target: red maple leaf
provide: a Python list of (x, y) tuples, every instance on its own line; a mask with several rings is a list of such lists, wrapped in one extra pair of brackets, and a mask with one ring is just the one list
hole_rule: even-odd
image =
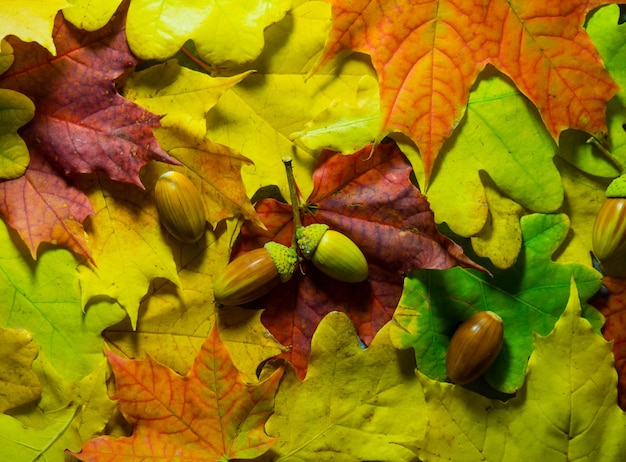
[[(159, 125), (159, 117), (124, 99), (116, 92), (116, 82), (138, 62), (127, 46), (125, 32), (125, 3), (104, 28), (94, 32), (82, 31), (65, 22), (61, 13), (56, 17), (53, 35), (58, 55), (54, 56), (38, 44), (21, 42), (14, 37), (7, 38), (14, 50), (15, 60), (10, 70), (0, 76), (0, 87), (19, 91), (34, 100), (36, 111), (33, 120), (19, 131), (29, 148), (31, 164), (24, 177), (0, 183), (0, 212), (19, 233), (35, 258), (38, 246), (42, 241), (59, 243), (82, 255), (90, 255), (83, 236), (82, 222), (92, 211), (87, 198), (71, 185), (73, 175), (103, 170), (113, 180), (132, 183), (143, 188), (138, 175), (140, 168), (152, 160), (179, 164), (159, 148), (151, 130)], [(29, 194), (39, 199), (31, 202)], [(22, 210), (25, 203), (28, 210)]]
[(98, 437), (84, 444), (79, 454), (72, 454), (84, 462), (101, 460), (126, 462), (150, 460), (213, 461), (254, 458), (266, 452), (275, 441), (265, 433), (264, 423), (273, 411), (274, 396), (283, 372), (282, 368), (277, 369), (268, 377), (255, 384), (246, 384), (231, 361), (227, 348), (220, 340), (217, 329), (213, 328), (199, 352), (189, 373), (183, 377), (149, 357), (144, 360), (126, 360), (110, 352), (107, 353), (115, 377), (116, 391), (112, 398), (118, 400), (119, 409), (134, 429), (130, 437), (114, 438), (107, 436)]
[[(368, 262), (369, 276), (367, 281), (355, 284), (338, 282), (323, 274), (307, 261), (302, 262), (289, 282), (282, 285), (250, 306), (265, 309), (261, 320), (280, 343), (293, 346), (285, 355), (292, 363), (302, 378), (306, 372), (311, 338), (320, 320), (330, 311), (342, 311), (347, 313), (353, 321), (362, 340), (368, 345), (379, 329), (391, 319), (402, 293), (403, 275), (414, 269), (444, 269), (459, 265), (476, 268), (481, 268), (467, 258), (460, 247), (438, 232), (427, 200), (410, 181), (411, 166), (395, 143), (378, 145), (372, 153), (371, 145), (348, 157), (326, 151), (319, 159), (319, 166), (314, 174), (314, 190), (303, 207), (302, 224), (323, 223), (348, 236), (361, 248)], [(257, 203), (257, 212), (268, 229), (264, 230), (249, 224), (242, 229), (241, 238), (233, 255), (261, 246), (270, 240), (291, 246), (293, 232), (292, 209), (290, 205), (268, 198)]]
[(330, 0), (332, 7), (332, 26), (319, 67), (344, 49), (369, 53), (379, 78), (382, 109), (382, 136), (392, 132), (404, 132), (418, 145), (428, 179), (441, 146), (461, 120), (468, 101), (470, 88), (485, 65), (491, 64), (510, 77), (521, 91), (536, 105), (549, 131), (556, 140), (564, 129), (573, 128), (588, 132), (602, 141), (606, 135), (605, 113), (606, 105), (618, 88), (606, 70), (583, 26), (587, 12), (601, 5), (618, 2), (609, 0), (549, 0), (545, 1), (507, 0), (478, 1), (474, 0)]
[(613, 341), (613, 352), (615, 359), (615, 365), (618, 375), (618, 404), (624, 410), (626, 410), (626, 280), (608, 277), (603, 278), (604, 285), (608, 290), (609, 294), (595, 301), (593, 304), (602, 314), (606, 320), (602, 330), (604, 336), (607, 341)]

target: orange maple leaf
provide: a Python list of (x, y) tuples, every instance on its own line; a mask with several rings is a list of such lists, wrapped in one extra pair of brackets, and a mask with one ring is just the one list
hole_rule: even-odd
[(517, 86), (537, 107), (546, 126), (556, 141), (563, 130), (570, 128), (586, 131), (602, 141), (606, 136), (605, 108), (607, 102), (618, 89), (604, 66), (583, 26), (587, 12), (604, 4), (619, 3), (614, 0), (550, 0), (544, 1), (508, 0), (329, 0), (332, 6), (332, 27), (318, 68), (342, 50), (353, 50), (369, 54), (379, 77), (382, 117), (381, 137), (393, 132), (408, 134), (419, 147), (427, 182), (440, 148), (463, 117), (471, 88), (481, 70), (488, 64), (493, 65), (513, 80)]
[(144, 360), (127, 360), (107, 351), (107, 355), (115, 376), (116, 391), (112, 398), (118, 400), (119, 409), (134, 428), (132, 436), (119, 438), (101, 436), (85, 443), (80, 453), (72, 455), (84, 461), (121, 461), (128, 462), (144, 460), (212, 461), (255, 458), (268, 450), (275, 441), (265, 433), (264, 424), (273, 411), (275, 393), (283, 371), (282, 367), (277, 369), (268, 377), (256, 384), (246, 384), (232, 363), (226, 347), (220, 340), (217, 329), (213, 328), (198, 354), (190, 372), (183, 377), (149, 357)]

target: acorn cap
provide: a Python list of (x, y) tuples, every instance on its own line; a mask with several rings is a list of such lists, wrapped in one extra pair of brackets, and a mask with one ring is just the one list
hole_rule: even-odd
[(325, 224), (312, 224), (305, 227), (301, 227), (296, 230), (296, 235), (297, 243), (304, 257), (310, 260), (323, 236), (329, 227)]
[(276, 242), (270, 241), (265, 244), (264, 247), (269, 253), (275, 265), (282, 283), (289, 281), (295, 269), (295, 267), (298, 261), (298, 257), (296, 251), (292, 248), (283, 245)]

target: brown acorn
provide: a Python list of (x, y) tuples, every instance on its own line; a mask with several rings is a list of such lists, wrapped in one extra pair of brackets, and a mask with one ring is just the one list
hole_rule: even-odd
[(155, 186), (155, 199), (160, 221), (171, 235), (183, 243), (193, 243), (197, 241), (204, 235), (206, 227), (206, 218), (203, 200), (199, 191), (187, 176), (177, 171), (168, 171), (161, 175)]
[(233, 306), (248, 303), (266, 294), (281, 282), (286, 282), (291, 278), (298, 260), (295, 250), (275, 242), (267, 242), (265, 246), (242, 254), (229, 263), (223, 272), (215, 278), (213, 286), (214, 297), (216, 302), (226, 306)]
[(503, 342), (503, 325), (501, 317), (490, 311), (476, 313), (461, 324), (454, 334), (449, 345), (446, 361), (446, 366), (448, 377), (452, 382), (462, 385), (472, 382), (484, 373), (495, 361), (501, 349)]

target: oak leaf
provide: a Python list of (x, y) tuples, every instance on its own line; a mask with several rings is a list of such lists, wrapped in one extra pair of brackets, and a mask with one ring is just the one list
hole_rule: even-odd
[(556, 141), (566, 128), (581, 129), (602, 140), (606, 135), (605, 112), (607, 103), (618, 88), (604, 68), (590, 39), (582, 28), (587, 12), (610, 1), (605, 0), (561, 2), (494, 1), (489, 3), (475, 1), (433, 0), (426, 3), (406, 0), (392, 2), (332, 0), (332, 26), (320, 64), (324, 63), (344, 50), (360, 51), (370, 55), (380, 81), (382, 117), (381, 137), (393, 132), (408, 134), (420, 149), (427, 185), (439, 150), (463, 117), (471, 88), (480, 71), (489, 63), (511, 78), (518, 88), (536, 105), (549, 132)]
[(144, 360), (125, 360), (112, 353), (107, 354), (116, 379), (116, 391), (113, 396), (125, 417), (135, 427), (132, 436), (114, 439), (108, 436), (96, 438), (83, 445), (81, 452), (73, 455), (84, 461), (109, 460), (139, 461), (154, 457), (168, 458), (182, 461), (201, 460), (213, 461), (254, 458), (266, 452), (275, 441), (265, 433), (264, 423), (273, 410), (274, 396), (283, 371), (280, 367), (257, 383), (249, 384), (244, 382), (230, 360), (227, 350), (214, 327), (200, 350), (192, 368), (186, 376), (181, 376), (149, 357)]
[[(493, 277), (466, 268), (454, 268), (444, 271), (416, 270), (406, 278), (402, 298), (394, 315), (395, 324), (391, 331), (392, 340), (398, 348), (414, 348), (419, 371), (433, 379), (442, 381), (447, 378), (445, 358), (450, 338), (460, 323), (477, 312), (491, 310), (502, 318), (504, 326), (504, 343), (501, 353), (484, 377), (491, 386), (506, 393), (513, 393), (522, 386), (526, 372), (527, 360), (533, 349), (532, 332), (547, 336), (566, 306), (569, 295), (570, 281), (573, 274), (580, 291), (581, 300), (587, 301), (601, 286), (601, 275), (590, 267), (575, 263), (565, 264), (552, 262), (551, 257), (568, 233), (569, 223), (565, 215), (551, 215), (533, 214), (522, 217), (521, 224), (523, 241), (521, 254), (516, 264), (507, 270), (493, 270)], [(585, 304), (585, 314), (597, 329), (601, 323), (597, 311)]]
[[(375, 80), (375, 74), (370, 64), (357, 57), (344, 61), (340, 68), (326, 67), (307, 79), (307, 73), (317, 58), (327, 36), (330, 14), (329, 5), (322, 1), (297, 1), (284, 19), (266, 29), (266, 44), (262, 54), (245, 68), (256, 70), (240, 83), (224, 93), (217, 104), (207, 115), (207, 136), (211, 141), (228, 146), (252, 161), (255, 166), (242, 168), (243, 181), (250, 196), (268, 185), (277, 185), (285, 198), (289, 194), (281, 157), (290, 154), (301, 192), (306, 197), (313, 188), (311, 177), (319, 152), (312, 151), (291, 135), (305, 130), (308, 123), (330, 107), (358, 107), (356, 91), (365, 77), (368, 86)], [(368, 145), (379, 134), (377, 129), (369, 135)]]
[[(445, 222), (456, 234), (472, 238), (472, 245), (477, 254), (488, 257), (499, 267), (513, 264), (518, 254), (515, 244), (521, 240), (518, 226), (503, 226), (502, 221), (511, 218), (508, 208), (517, 208), (513, 201), (529, 212), (566, 212), (572, 221), (572, 244), (563, 250), (571, 260), (589, 265), (590, 231), (597, 208), (596, 201), (602, 191), (588, 189), (594, 183), (602, 183), (601, 178), (617, 177), (618, 171), (609, 158), (587, 142), (589, 135), (575, 130), (567, 130), (560, 135), (558, 148), (545, 128), (536, 110), (523, 95), (492, 68), (488, 67), (478, 79), (470, 95), (464, 118), (439, 153), (439, 162), (428, 189), (428, 197), (438, 222)], [(613, 78), (623, 88), (626, 84), (626, 73), (621, 69), (626, 53), (620, 46), (623, 40), (623, 28), (616, 23), (617, 5), (609, 5), (598, 10), (590, 17), (586, 28)], [(608, 141), (613, 156), (622, 162), (626, 162), (626, 133), (621, 126), (626, 122), (623, 92), (619, 92), (609, 101), (607, 109)], [(413, 163), (419, 182), (423, 184), (424, 173), (418, 153), (413, 146), (403, 145), (402, 149)], [(494, 185), (505, 203), (495, 204), (493, 195)], [(583, 176), (563, 160), (588, 174)]]
[(459, 386), (429, 380), (422, 372), (417, 372), (426, 400), (427, 430), (423, 440), (407, 445), (423, 461), (462, 460), (466, 462), (512, 460), (595, 460), (620, 461), (626, 452), (626, 444), (623, 437), (626, 426), (626, 416), (616, 404), (616, 376), (611, 355), (611, 346), (598, 335), (586, 319), (581, 318), (580, 297), (573, 282), (566, 308), (547, 336), (533, 335), (534, 351), (530, 357), (525, 384), (514, 397), (504, 403), (486, 398)]
[(49, 0), (51, 1), (27, 2), (18, 3), (10, 1), (4, 1), (0, 10), (0, 41), (9, 35), (15, 35), (25, 42), (36, 42), (48, 50), (53, 55), (57, 54), (52, 34), (55, 17), (60, 9), (70, 5), (66, 0)]
[(229, 0), (218, 2), (194, 1), (188, 2), (182, 7), (179, 2), (170, 0), (134, 0), (129, 10), (128, 23), (128, 41), (134, 53), (141, 58), (163, 60), (171, 57), (189, 40), (193, 40), (197, 51), (205, 62), (216, 64), (230, 61), (240, 63), (254, 59), (263, 50), (264, 40), (263, 30), (269, 25), (281, 19), (291, 6), (291, 0)]
[[(19, 456), (16, 460), (35, 460), (39, 458), (52, 462), (65, 462), (65, 449), (78, 451), (83, 443), (103, 432), (116, 407), (116, 403), (108, 398), (107, 383), (110, 379), (110, 370), (106, 360), (101, 354), (100, 363), (93, 371), (78, 382), (66, 381), (63, 374), (64, 370), (58, 371), (46, 360), (44, 351), (33, 363), (33, 370), (42, 385), (41, 398), (36, 402), (11, 411), (11, 417), (0, 421), (0, 433), (6, 438), (0, 448), (0, 456), (4, 461)], [(21, 428), (21, 432), (14, 432), (14, 427)]]
[[(280, 343), (293, 347), (287, 355), (301, 377), (304, 373), (310, 348), (310, 339), (319, 320), (330, 311), (342, 311), (347, 313), (353, 321), (362, 340), (368, 345), (376, 333), (391, 317), (401, 294), (403, 275), (417, 268), (445, 269), (458, 265), (481, 268), (464, 255), (461, 248), (438, 232), (427, 200), (410, 181), (411, 167), (395, 143), (378, 145), (374, 150), (369, 146), (352, 155), (343, 156), (329, 151), (320, 156), (318, 169), (314, 173), (314, 191), (302, 206), (302, 224), (325, 223), (332, 229), (344, 233), (361, 248), (369, 264), (369, 277), (367, 281), (355, 284), (338, 282), (323, 274), (309, 262), (305, 261), (289, 282), (280, 286), (258, 302), (253, 302), (252, 306), (265, 309), (261, 320)], [(267, 231), (253, 226), (243, 226), (241, 240), (233, 255), (259, 247), (271, 239), (286, 245), (291, 245), (293, 230), (291, 205), (270, 199), (257, 202), (257, 212), (267, 226)]]
[(67, 21), (68, 21), (78, 28), (89, 31), (95, 31), (105, 26), (109, 21), (123, 0), (100, 0), (97, 2), (90, 0), (71, 0), (71, 5), (63, 8), (63, 14)]
[(18, 239), (9, 233), (5, 224), (0, 220), (0, 295), (0, 326), (8, 328), (21, 328), (29, 331), (54, 368), (63, 370), (66, 380), (73, 381), (79, 380), (92, 371), (103, 359), (101, 333), (103, 329), (120, 321), (123, 314), (119, 309), (102, 309), (93, 305), (84, 313), (76, 269), (76, 261), (66, 249), (50, 249), (35, 263), (24, 257), (23, 249), (14, 242)]
[[(491, 231), (490, 212), (498, 213), (492, 209), (487, 197), (490, 181), (500, 191), (530, 212), (551, 213), (561, 206), (564, 194), (559, 172), (552, 161), (557, 153), (557, 147), (527, 99), (491, 68), (483, 72), (469, 98), (465, 116), (457, 130), (440, 152), (441, 160), (428, 188), (428, 196), (438, 223), (445, 223), (457, 234), (464, 237), (474, 236), (482, 231)], [(419, 154), (407, 146), (402, 146), (403, 152), (412, 160), (420, 186), (426, 183), (426, 166), (419, 161)], [(521, 236), (509, 227), (506, 239), (512, 241), (519, 240)], [(514, 261), (516, 254), (507, 259)]]
[(136, 73), (129, 77), (124, 88), (124, 96), (154, 113), (166, 114), (161, 121), (161, 127), (155, 131), (159, 145), (185, 166), (185, 173), (195, 180), (203, 197), (208, 221), (214, 227), (219, 221), (237, 215), (261, 225), (252, 205), (246, 194), (240, 171), (243, 166), (251, 165), (251, 161), (227, 146), (214, 143), (206, 138), (206, 112), (216, 104), (223, 92), (235, 85), (248, 76), (248, 72), (229, 77), (213, 77), (181, 67), (174, 59), (167, 62)]
[(12, 179), (17, 178), (25, 172), (30, 160), (28, 150), (24, 141), (17, 133), (17, 129), (31, 120), (34, 115), (35, 108), (31, 100), (19, 93), (11, 90), (0, 89), (0, 178), (5, 179)]
[(426, 418), (424, 397), (420, 384), (413, 372), (415, 365), (411, 358), (398, 353), (389, 342), (388, 325), (382, 328), (366, 350), (361, 347), (353, 325), (345, 313), (331, 312), (323, 318), (313, 336), (310, 363), (305, 379), (301, 382), (293, 368), (288, 368), (276, 396), (275, 411), (268, 421), (267, 428), (269, 434), (277, 437), (277, 444), (260, 460), (345, 461), (408, 461), (413, 459), (412, 454), (399, 444), (409, 442), (424, 435)]

